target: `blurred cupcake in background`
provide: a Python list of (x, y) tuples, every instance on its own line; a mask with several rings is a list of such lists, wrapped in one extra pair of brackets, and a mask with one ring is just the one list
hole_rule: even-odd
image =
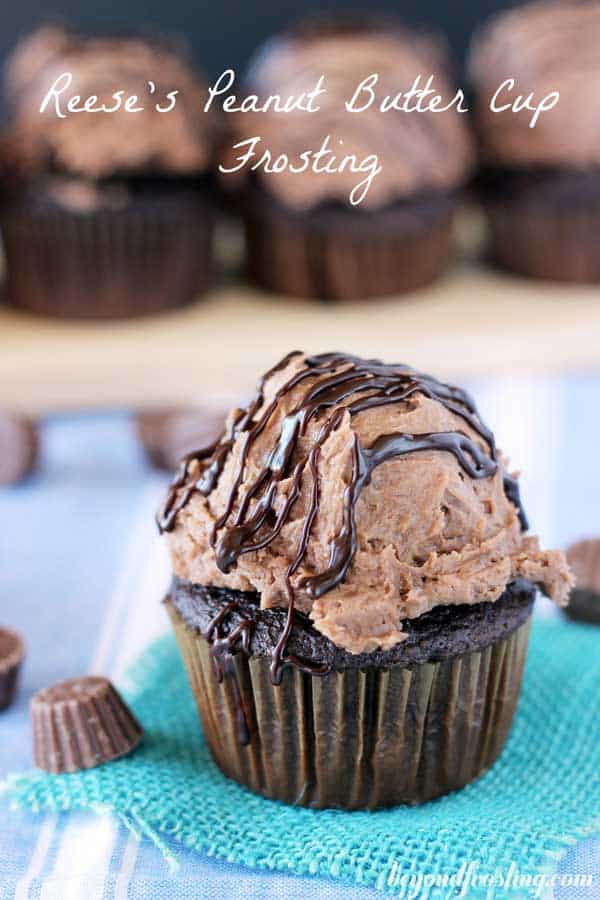
[[(187, 304), (211, 282), (214, 204), (211, 174), (220, 126), (216, 113), (204, 114), (205, 89), (173, 44), (134, 36), (82, 36), (60, 26), (39, 28), (17, 46), (7, 65), (4, 85), (10, 121), (3, 137), (3, 173), (6, 188), (1, 220), (7, 260), (7, 297), (10, 304), (33, 312), (62, 317), (107, 318), (155, 313)], [(118, 110), (70, 112), (66, 106), (71, 96), (98, 98), (91, 106), (117, 107), (114, 91), (122, 91)], [(39, 107), (54, 84), (59, 97), (53, 95), (42, 114)], [(141, 111), (127, 111), (124, 104), (131, 95), (138, 99), (128, 103)], [(62, 91), (65, 73), (72, 74), (72, 82)]]
[[(560, 2), (556, 0), (529, 4), (494, 16), (474, 37), (469, 58), (469, 73), (476, 100), (476, 120), (483, 158), (482, 195), (490, 223), (493, 255), (496, 261), (510, 270), (532, 277), (573, 282), (600, 282), (600, 256), (597, 249), (597, 235), (600, 228), (600, 64), (597, 41), (600, 34), (600, 2)], [(531, 109), (492, 111), (490, 104), (504, 108), (522, 95), (524, 100), (532, 92), (531, 105), (545, 104), (547, 108), (536, 117)], [(508, 78), (515, 81), (497, 93)]]
[[(232, 116), (236, 143), (260, 135), (256, 160), (266, 148), (274, 159), (284, 154), (298, 167), (305, 152), (316, 153), (329, 135), (328, 150), (320, 165), (332, 164), (328, 172), (314, 172), (311, 160), (305, 172), (250, 170), (250, 166), (222, 178), (244, 182), (240, 193), (247, 234), (247, 263), (250, 276), (260, 286), (279, 293), (328, 299), (354, 299), (411, 291), (433, 281), (443, 272), (451, 255), (453, 218), (461, 188), (471, 172), (473, 149), (466, 118), (453, 106), (446, 111), (404, 112), (378, 110), (381, 99), (409, 90), (419, 75), (422, 88), (430, 75), (434, 75), (433, 88), (447, 105), (456, 94), (449, 78), (445, 48), (431, 38), (409, 31), (395, 20), (338, 16), (312, 18), (266, 43), (252, 61), (244, 84), (245, 94), (289, 96), (312, 90), (322, 74), (325, 91), (315, 99), (316, 112), (240, 112)], [(358, 113), (344, 109), (363, 79), (377, 72), (376, 101)], [(381, 171), (369, 179), (369, 172), (337, 167), (345, 155), (354, 155), (358, 163), (376, 154)], [(242, 150), (233, 148), (225, 167), (233, 170)], [(362, 108), (368, 96), (366, 90), (354, 106)]]

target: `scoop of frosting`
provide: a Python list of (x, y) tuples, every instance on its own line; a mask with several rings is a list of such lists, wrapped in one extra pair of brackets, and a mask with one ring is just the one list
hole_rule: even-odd
[[(353, 155), (359, 160), (376, 153), (382, 168), (360, 205), (373, 208), (419, 192), (455, 189), (465, 181), (473, 165), (473, 148), (465, 116), (452, 107), (445, 111), (380, 111), (381, 99), (408, 92), (419, 75), (421, 89), (433, 74), (432, 90), (441, 96), (445, 106), (456, 96), (447, 73), (448, 66), (443, 47), (431, 38), (407, 31), (396, 23), (356, 22), (343, 16), (311, 20), (269, 41), (251, 64), (246, 80), (248, 92), (264, 97), (276, 94), (284, 98), (313, 90), (321, 75), (325, 91), (316, 100), (319, 111), (261, 112), (238, 113), (233, 116), (233, 127), (238, 141), (258, 135), (274, 159), (285, 153), (296, 167), (301, 163), (303, 153), (318, 150), (328, 134), (331, 138), (331, 151), (338, 157)], [(331, 199), (346, 201), (358, 178), (349, 168), (332, 171), (294, 173), (290, 171), (257, 173), (263, 186), (288, 205), (307, 208)], [(366, 109), (353, 113), (344, 109), (363, 80), (375, 73), (379, 77), (373, 89), (377, 99)], [(359, 109), (370, 99), (367, 89), (354, 104)]]
[[(64, 28), (53, 26), (38, 29), (18, 45), (7, 64), (5, 88), (11, 115), (7, 138), (12, 158), (24, 174), (51, 169), (92, 178), (108, 177), (114, 174), (195, 174), (211, 168), (218, 127), (216, 112), (204, 114), (205, 86), (196, 77), (182, 57), (172, 46), (136, 37), (89, 37), (77, 35)], [(65, 73), (71, 73), (72, 80), (57, 101), (53, 96), (42, 114), (39, 107), (50, 90)], [(89, 98), (96, 98), (94, 106), (115, 109), (69, 112), (67, 102), (73, 96), (80, 97), (80, 106)], [(170, 108), (168, 94), (177, 91), (174, 108), (161, 112), (155, 107)], [(140, 111), (127, 111), (124, 104), (131, 95), (139, 99), (131, 104)], [(115, 92), (121, 92), (120, 108), (116, 108)], [(64, 117), (57, 115), (57, 102)], [(57, 91), (64, 86), (60, 80)]]
[[(473, 39), (469, 60), (469, 76), (477, 97), (477, 123), (485, 157), (494, 163), (522, 166), (533, 164), (574, 168), (594, 166), (600, 164), (600, 61), (597, 50), (600, 33), (600, 4), (595, 0), (543, 0), (497, 14)], [(535, 104), (555, 91), (561, 94), (556, 105), (538, 118), (534, 127), (530, 127), (532, 114), (526, 107), (517, 112), (510, 109), (494, 112), (489, 107), (495, 93), (506, 79), (513, 79), (515, 83), (511, 92), (505, 92), (497, 101), (500, 106), (510, 103), (519, 95), (526, 97), (533, 92)]]
[(521, 576), (537, 584), (558, 603), (565, 604), (572, 580), (562, 552), (540, 550), (537, 538), (523, 534), (526, 523), (516, 484), (467, 393), (407, 368), (335, 354), (310, 357), (294, 352), (264, 376), (248, 409), (232, 411), (222, 438), (212, 449), (187, 456), (158, 518), (167, 539), (175, 575), (194, 583), (259, 592), (262, 607), (294, 607), (309, 616), (316, 628), (339, 646), (355, 653), (392, 646), (403, 639), (402, 619), (418, 617), (436, 606), (497, 600), (510, 582)]

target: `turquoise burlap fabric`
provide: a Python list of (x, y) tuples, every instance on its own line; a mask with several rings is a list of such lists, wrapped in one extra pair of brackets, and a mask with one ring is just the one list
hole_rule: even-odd
[[(333, 877), (401, 894), (402, 877), (418, 873), (454, 875), (466, 861), (476, 865), (480, 874), (508, 871), (512, 862), (523, 875), (553, 872), (560, 856), (579, 837), (600, 831), (600, 629), (561, 622), (534, 622), (523, 692), (512, 732), (502, 756), (489, 773), (461, 791), (421, 807), (368, 813), (295, 809), (255, 796), (222, 776), (213, 763), (202, 738), (191, 695), (173, 638), (164, 638), (144, 654), (134, 671), (137, 688), (128, 696), (147, 732), (141, 747), (129, 757), (80, 774), (53, 777), (36, 771), (12, 777), (7, 790), (15, 803), (33, 810), (110, 809), (132, 828), (150, 837), (168, 853), (163, 835), (199, 851), (246, 866)], [(432, 895), (449, 896), (437, 888)], [(419, 897), (430, 895), (425, 887)]]

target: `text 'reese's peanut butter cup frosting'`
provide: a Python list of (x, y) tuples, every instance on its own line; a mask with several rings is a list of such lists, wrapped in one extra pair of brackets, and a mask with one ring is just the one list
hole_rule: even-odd
[[(470, 53), (469, 76), (477, 97), (476, 118), (485, 157), (489, 162), (510, 166), (546, 165), (572, 169), (594, 167), (600, 164), (600, 57), (597, 50), (600, 33), (600, 3), (595, 0), (540, 0), (496, 15), (475, 36)], [(508, 78), (514, 81), (513, 91), (498, 98), (497, 106), (508, 105), (520, 94), (525, 99), (531, 92), (537, 102), (557, 91), (560, 96), (555, 105), (537, 119), (535, 127), (530, 127), (531, 112), (524, 108), (517, 112), (512, 109), (493, 111), (489, 107), (495, 93)]]
[[(194, 74), (182, 56), (169, 44), (133, 36), (81, 36), (59, 26), (47, 26), (38, 29), (21, 41), (8, 61), (5, 74), (5, 89), (11, 113), (6, 150), (24, 175), (53, 170), (94, 179), (120, 175), (195, 175), (209, 170), (214, 162), (215, 145), (219, 134), (219, 119), (215, 112), (203, 113), (207, 87)], [(96, 107), (103, 105), (111, 110), (117, 105), (113, 94), (122, 91), (120, 107), (114, 111), (82, 111), (69, 113), (66, 109), (69, 98), (79, 95), (82, 104), (89, 97), (97, 97)], [(56, 114), (56, 99), (51, 98), (42, 114), (39, 108), (50, 90), (65, 73), (71, 73), (72, 81), (60, 95), (59, 105), (64, 118)], [(137, 96), (140, 111), (128, 112), (124, 104), (130, 96)], [(168, 95), (177, 90), (174, 107)], [(61, 91), (64, 82), (58, 81), (57, 91)], [(158, 111), (157, 104), (168, 112)]]
[(520, 576), (537, 585), (558, 604), (565, 604), (573, 581), (562, 552), (541, 550), (536, 537), (525, 534), (527, 525), (516, 482), (467, 393), (407, 368), (332, 353), (310, 358), (297, 351), (265, 375), (249, 408), (231, 412), (223, 436), (212, 449), (187, 456), (159, 515), (159, 525), (166, 535), (175, 575), (192, 583), (258, 592), (262, 608), (293, 607), (309, 616), (315, 627), (336, 645), (354, 653), (391, 647), (403, 639), (401, 620), (420, 616), (436, 606), (497, 601), (510, 583)]
[[(246, 79), (246, 93), (266, 97), (275, 93), (284, 98), (312, 91), (322, 75), (324, 92), (315, 99), (316, 112), (240, 112), (231, 116), (237, 141), (259, 135), (274, 159), (285, 153), (296, 165), (305, 151), (318, 149), (328, 134), (331, 139), (330, 150), (338, 156), (355, 155), (359, 160), (376, 153), (381, 168), (360, 205), (372, 209), (422, 192), (455, 190), (467, 180), (474, 162), (474, 151), (466, 119), (453, 105), (445, 111), (380, 111), (381, 99), (409, 91), (418, 77), (421, 89), (432, 74), (432, 89), (441, 96), (443, 105), (451, 104), (456, 92), (447, 74), (448, 64), (443, 47), (432, 38), (407, 31), (396, 22), (357, 22), (341, 17), (310, 20), (269, 41), (251, 64)], [(263, 188), (291, 207), (309, 208), (332, 199), (346, 202), (356, 183), (356, 174), (346, 168), (342, 171), (292, 173), (288, 171), (257, 173)], [(377, 99), (366, 109), (370, 94), (366, 88), (354, 105), (358, 112), (346, 111), (345, 102), (350, 102), (362, 81), (375, 73), (378, 77), (373, 89)], [(239, 151), (231, 150), (227, 162), (230, 166)]]

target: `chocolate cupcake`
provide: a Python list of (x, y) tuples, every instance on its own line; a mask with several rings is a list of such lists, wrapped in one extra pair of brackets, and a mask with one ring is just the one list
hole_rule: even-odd
[[(246, 75), (245, 92), (263, 99), (275, 94), (286, 98), (314, 90), (322, 76), (322, 93), (313, 99), (313, 111), (233, 113), (234, 146), (223, 164), (226, 182), (241, 181), (240, 201), (246, 225), (247, 265), (250, 278), (262, 287), (281, 294), (332, 299), (357, 299), (412, 291), (436, 279), (447, 266), (452, 251), (452, 221), (462, 187), (471, 170), (473, 151), (465, 116), (457, 112), (444, 47), (432, 39), (407, 30), (395, 20), (349, 18), (345, 15), (310, 19), (267, 43), (257, 54)], [(439, 94), (447, 111), (379, 111), (382, 98), (408, 92), (418, 79), (417, 89), (423, 89), (432, 74), (431, 89)], [(353, 111), (345, 111), (362, 81), (376, 72), (376, 100), (367, 109), (368, 87), (354, 99)], [(250, 165), (235, 170), (254, 136), (261, 136)], [(267, 171), (258, 161), (266, 151), (275, 166), (278, 159), (289, 163), (282, 171)]]
[(406, 367), (334, 354), (311, 357), (292, 352), (264, 376), (248, 409), (232, 411), (223, 436), (213, 447), (186, 456), (157, 520), (170, 549), (175, 578), (167, 602), (212, 755), (225, 774), (267, 797), (313, 807), (369, 808), (426, 801), (471, 782), (494, 762), (508, 733), (519, 692), (532, 604), (537, 584), (558, 603), (565, 603), (572, 580), (562, 553), (542, 551), (528, 529), (517, 486), (467, 393)]
[[(470, 52), (469, 69), (477, 107), (476, 122), (481, 144), (483, 163), (481, 194), (490, 224), (492, 254), (495, 261), (509, 270), (535, 278), (575, 282), (600, 282), (600, 258), (597, 252), (597, 234), (600, 223), (600, 108), (598, 104), (600, 77), (596, 38), (600, 29), (600, 5), (595, 2), (566, 2), (541, 0), (497, 15), (476, 35)], [(537, 114), (523, 105), (517, 113), (510, 106), (519, 96), (526, 97), (532, 92), (533, 107), (543, 102), (546, 109)], [(490, 109), (493, 100), (496, 107), (508, 107), (499, 112)]]
[[(7, 263), (7, 299), (12, 305), (33, 312), (69, 318), (112, 318), (160, 312), (187, 304), (206, 288), (211, 279), (214, 202), (210, 175), (219, 126), (215, 114), (203, 114), (204, 90), (179, 52), (168, 44), (136, 37), (81, 36), (62, 28), (41, 28), (18, 45), (7, 67), (4, 90), (11, 117), (3, 140), (3, 171), (6, 196), (0, 212)], [(66, 103), (77, 94), (80, 108), (91, 96), (94, 111), (70, 111)], [(53, 85), (55, 89), (41, 114), (40, 107)]]

